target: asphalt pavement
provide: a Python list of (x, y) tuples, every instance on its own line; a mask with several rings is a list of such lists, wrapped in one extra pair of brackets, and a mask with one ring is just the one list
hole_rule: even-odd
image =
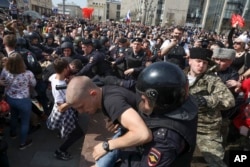
[[(72, 158), (68, 161), (59, 160), (54, 157), (54, 151), (62, 144), (64, 140), (58, 137), (56, 131), (47, 130), (45, 122), (42, 122), (41, 128), (37, 130), (30, 134), (31, 139), (32, 138), (33, 142), (31, 146), (23, 150), (19, 150), (19, 143), (20, 139), (19, 136), (15, 139), (11, 139), (8, 134), (9, 134), (9, 129), (8, 125), (5, 129), (4, 141), (7, 141), (9, 147), (7, 152), (9, 160), (10, 167), (79, 167), (80, 165), (81, 153), (83, 141), (83, 137), (67, 150), (72, 154)], [(81, 115), (81, 126), (86, 129), (86, 117), (82, 118)]]

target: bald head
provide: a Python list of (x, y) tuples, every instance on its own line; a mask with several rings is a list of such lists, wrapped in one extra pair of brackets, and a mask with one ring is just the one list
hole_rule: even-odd
[(69, 104), (73, 104), (79, 100), (77, 99), (82, 99), (87, 98), (89, 94), (89, 90), (93, 89), (97, 89), (98, 87), (93, 83), (91, 79), (85, 76), (79, 76), (72, 78), (72, 79), (69, 83), (67, 87), (66, 94), (66, 102)]

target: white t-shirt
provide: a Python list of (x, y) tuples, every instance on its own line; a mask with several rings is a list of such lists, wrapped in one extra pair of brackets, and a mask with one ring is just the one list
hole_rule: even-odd
[(58, 103), (65, 103), (66, 101), (66, 89), (56, 90), (56, 86), (63, 85), (67, 85), (66, 81), (64, 80), (60, 80), (56, 79), (56, 74), (52, 74), (49, 78), (50, 83), (51, 81), (52, 92), (54, 99), (55, 104)]

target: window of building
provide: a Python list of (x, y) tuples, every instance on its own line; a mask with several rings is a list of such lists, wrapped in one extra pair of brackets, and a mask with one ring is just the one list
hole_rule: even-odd
[(120, 16), (120, 11), (117, 11), (116, 14), (116, 18), (118, 18), (119, 20)]
[(162, 14), (162, 10), (160, 9), (158, 9), (156, 13), (159, 15)]
[(164, 2), (164, 0), (159, 0), (158, 3), (158, 5), (162, 5)]
[(120, 10), (121, 9), (121, 5), (117, 5), (117, 10)]

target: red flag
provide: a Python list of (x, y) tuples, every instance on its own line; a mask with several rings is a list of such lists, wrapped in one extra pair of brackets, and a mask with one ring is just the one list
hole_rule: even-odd
[(82, 8), (82, 12), (83, 18), (87, 18), (90, 19), (94, 10), (94, 8)]
[(238, 14), (232, 14), (231, 20), (232, 26), (237, 22), (238, 22), (238, 24), (241, 28), (244, 27), (245, 23), (244, 17), (243, 19), (242, 16)]

